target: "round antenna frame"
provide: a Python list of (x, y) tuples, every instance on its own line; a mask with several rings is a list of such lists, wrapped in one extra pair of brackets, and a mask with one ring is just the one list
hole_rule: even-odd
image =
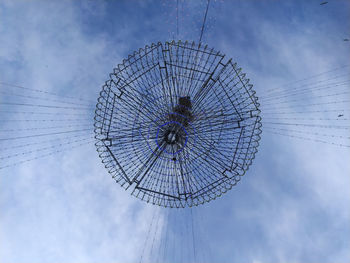
[(164, 207), (190, 207), (208, 202), (228, 191), (238, 182), (248, 169), (258, 149), (261, 131), (261, 120), (258, 100), (246, 76), (237, 65), (230, 60), (225, 62), (223, 54), (200, 44), (173, 41), (147, 46), (131, 55), (115, 68), (103, 86), (96, 106), (94, 126), (97, 150), (103, 163), (116, 182), (126, 189), (131, 190), (131, 194), (147, 202)]

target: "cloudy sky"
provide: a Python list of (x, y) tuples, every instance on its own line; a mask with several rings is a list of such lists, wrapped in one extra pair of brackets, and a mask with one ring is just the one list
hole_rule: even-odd
[[(337, 146), (268, 132), (268, 113), (258, 153), (250, 169), (238, 185), (220, 198), (200, 207), (178, 211), (154, 207), (134, 198), (113, 181), (99, 159), (92, 141), (92, 121), (95, 102), (102, 85), (114, 67), (135, 50), (148, 44), (175, 39), (198, 41), (207, 1), (178, 1), (178, 35), (176, 27), (177, 1), (8, 1), (0, 1), (0, 102), (0, 263), (103, 262), (298, 262), (350, 262), (350, 148)], [(331, 0), (323, 6), (319, 0), (301, 1), (212, 1), (209, 7), (207, 25), (202, 42), (222, 52), (239, 64), (248, 75), (266, 112), (272, 107), (263, 105), (271, 89), (283, 92), (304, 83), (314, 84), (339, 76), (345, 83), (349, 73), (350, 44), (342, 39), (350, 38), (350, 1)], [(350, 109), (346, 104), (324, 104), (329, 102), (350, 100), (348, 81), (342, 96), (334, 99), (326, 96), (336, 92), (328, 89), (321, 90), (322, 103), (313, 109), (323, 111), (317, 118), (332, 118), (326, 111)], [(3, 140), (13, 137), (30, 136), (50, 132), (44, 128), (62, 125), (61, 131), (83, 130), (68, 136), (34, 137), (17, 140)], [(9, 104), (22, 103), (61, 105), (56, 101), (64, 101), (69, 109), (33, 108)], [(331, 124), (349, 128), (348, 118)], [(335, 130), (337, 136), (348, 136), (349, 129)], [(40, 118), (48, 122), (41, 124), (24, 120)], [(295, 104), (282, 104), (286, 110), (295, 111)], [(316, 94), (310, 91), (307, 103), (314, 101)], [(58, 123), (64, 117), (80, 121)], [(309, 119), (314, 117), (313, 113), (305, 113)], [(27, 114), (31, 110), (42, 115)], [(27, 90), (9, 84), (37, 90)], [(326, 143), (330, 137), (321, 137)], [(82, 108), (75, 111), (73, 106)]]

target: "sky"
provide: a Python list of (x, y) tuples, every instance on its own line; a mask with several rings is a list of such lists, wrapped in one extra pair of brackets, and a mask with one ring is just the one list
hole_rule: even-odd
[[(8, 154), (19, 154), (16, 159), (0, 158), (0, 166), (15, 164), (0, 170), (0, 262), (7, 263), (104, 262), (249, 262), (253, 263), (274, 262), (350, 262), (350, 148), (336, 146), (272, 134), (263, 129), (259, 150), (253, 163), (238, 185), (221, 197), (202, 206), (178, 211), (155, 207), (136, 199), (114, 182), (100, 161), (92, 139), (92, 120), (97, 97), (110, 72), (126, 57), (145, 45), (177, 39), (198, 42), (206, 1), (179, 1), (179, 35), (176, 31), (176, 1), (0, 1), (0, 82), (41, 90), (37, 93), (1, 84), (0, 91), (40, 97), (35, 103), (40, 104), (61, 100), (77, 105), (86, 105), (85, 110), (81, 110), (80, 124), (91, 131), (84, 133), (84, 145), (60, 152), (41, 158), (17, 164), (15, 160), (27, 160), (18, 147)], [(320, 5), (321, 1), (242, 1), (210, 1), (206, 27), (202, 41), (237, 62), (247, 74), (263, 105), (270, 89), (285, 90), (296, 86), (282, 86), (350, 63), (350, 45), (342, 39), (350, 37), (350, 1), (331, 0), (325, 5)], [(0, 138), (23, 135), (17, 130), (38, 127), (24, 121), (15, 124), (9, 120), (29, 118), (27, 114), (17, 115), (10, 111), (29, 110), (23, 107), (3, 104), (14, 100), (0, 92)], [(18, 141), (0, 141), (0, 149), (18, 145)], [(54, 135), (48, 145), (57, 145), (65, 140)], [(325, 104), (316, 109), (333, 110), (334, 105)], [(313, 101), (315, 95), (311, 91), (309, 101)], [(28, 154), (31, 160), (40, 155)], [(332, 92), (328, 90), (318, 94), (325, 95)], [(289, 110), (294, 109), (292, 104), (286, 104)], [(78, 111), (64, 110), (74, 115)], [(59, 96), (51, 96), (45, 92), (55, 93)], [(39, 109), (43, 114), (50, 109)], [(349, 99), (348, 92), (342, 99)], [(325, 112), (322, 117), (329, 117)]]

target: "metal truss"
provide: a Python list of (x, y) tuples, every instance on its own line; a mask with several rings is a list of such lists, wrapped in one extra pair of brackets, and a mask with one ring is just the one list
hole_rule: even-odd
[(133, 53), (113, 70), (103, 87), (96, 107), (95, 118), (95, 134), (97, 151), (103, 163), (116, 182), (126, 189), (130, 190), (133, 195), (152, 204), (167, 207), (189, 207), (205, 203), (223, 194), (237, 184), (248, 169), (257, 152), (261, 131), (261, 120), (258, 100), (246, 76), (237, 65), (230, 60), (224, 62), (224, 55), (206, 46), (185, 42), (172, 42), (153, 44)]

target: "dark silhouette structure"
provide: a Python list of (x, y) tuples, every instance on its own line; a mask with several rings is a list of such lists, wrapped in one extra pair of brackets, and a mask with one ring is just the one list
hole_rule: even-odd
[(132, 195), (153, 204), (168, 207), (182, 207), (198, 205), (216, 198), (237, 184), (248, 169), (257, 151), (261, 130), (259, 103), (251, 84), (239, 67), (230, 60), (225, 62), (223, 54), (200, 44), (174, 41), (147, 46), (131, 55), (110, 74), (110, 79), (104, 84), (96, 107), (95, 120), (95, 132), (97, 150), (105, 166), (114, 179), (123, 187), (131, 190)]

